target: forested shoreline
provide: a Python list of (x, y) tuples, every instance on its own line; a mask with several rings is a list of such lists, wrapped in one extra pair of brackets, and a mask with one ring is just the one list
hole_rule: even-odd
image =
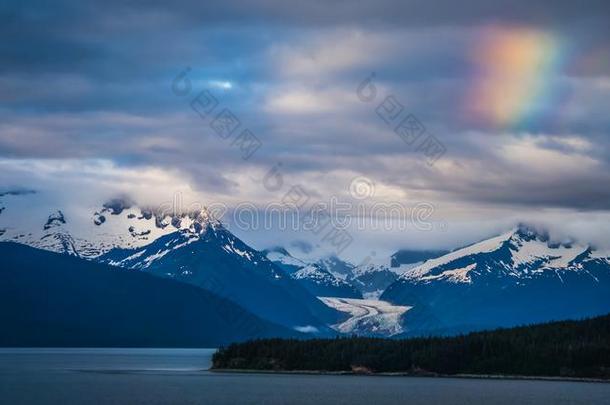
[(576, 321), (565, 321), (474, 333), (452, 337), (439, 337), (417, 338), (403, 340), (355, 337), (338, 337), (334, 339), (263, 339), (234, 344), (220, 349), (213, 356), (213, 369), (220, 370), (234, 369), (268, 371), (306, 371), (372, 373), (400, 373), (416, 375), (510, 375), (521, 376), (610, 379), (610, 314), (599, 317)]

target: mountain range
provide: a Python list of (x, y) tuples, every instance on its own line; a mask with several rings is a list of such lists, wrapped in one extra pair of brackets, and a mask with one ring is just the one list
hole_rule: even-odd
[(10, 242), (1, 242), (0, 247), (2, 262), (0, 269), (0, 323), (3, 329), (0, 339), (0, 346), (7, 346), (120, 347), (217, 347), (228, 342), (265, 337), (299, 337), (299, 333), (259, 318), (232, 302), (202, 289), (171, 280), (165, 280), (137, 271), (121, 269), (68, 255), (55, 253)]
[(269, 320), (298, 330), (305, 329), (322, 331), (326, 329), (326, 325), (340, 319), (341, 315), (326, 306), (297, 282), (266, 258), (264, 254), (250, 247), (227, 230), (217, 221), (200, 221), (200, 226), (196, 232), (181, 230), (163, 236), (148, 245), (137, 248), (115, 248), (100, 256), (95, 260), (117, 266), (144, 271), (151, 274), (191, 284), (197, 286), (234, 301), (255, 314)]
[(413, 306), (405, 315), (404, 323), (410, 333), (427, 333), (431, 331), (451, 333), (527, 324), (552, 320), (574, 319), (603, 314), (610, 311), (610, 252), (575, 243), (553, 243), (547, 234), (538, 232), (522, 224), (514, 230), (428, 261), (407, 271), (381, 295), (381, 299), (396, 304)]
[(283, 247), (274, 247), (263, 251), (266, 257), (289, 275), (293, 279), (299, 283), (311, 293), (316, 296), (325, 296), (349, 298), (362, 298), (362, 294), (358, 289), (348, 282), (340, 274), (336, 274), (324, 266), (317, 262), (309, 263), (294, 257)]
[[(92, 288), (92, 297), (102, 302), (106, 297), (88, 278), (104, 273), (101, 284), (112, 290), (122, 291), (129, 286), (129, 299), (141, 302), (153, 299), (145, 289), (152, 288), (159, 294), (194, 296), (182, 304), (193, 319), (200, 319), (216, 332), (208, 336), (203, 331), (188, 338), (184, 336), (166, 337), (165, 344), (207, 342), (226, 342), (248, 337), (276, 335), (330, 336), (341, 333), (381, 336), (404, 336), (459, 333), (467, 331), (589, 316), (610, 312), (610, 253), (576, 242), (556, 243), (545, 233), (523, 225), (501, 235), (452, 251), (400, 250), (390, 257), (370, 257), (358, 265), (334, 256), (309, 260), (296, 257), (281, 245), (259, 252), (237, 237), (205, 210), (176, 213), (141, 207), (128, 198), (114, 198), (95, 207), (74, 209), (66, 206), (51, 207), (34, 191), (16, 191), (0, 194), (0, 242), (9, 267), (3, 266), (3, 277), (14, 280), (7, 285), (5, 305), (20, 306), (19, 298), (43, 294), (45, 284), (33, 282), (37, 275), (46, 281), (53, 273), (83, 293)], [(30, 323), (20, 329), (18, 320), (5, 313), (16, 331), (14, 342), (38, 321), (43, 322), (45, 300), (32, 300)], [(231, 319), (248, 319), (257, 326), (251, 330), (235, 331), (213, 317), (227, 308), (230, 302)], [(109, 326), (117, 312), (104, 313), (97, 304), (90, 307), (92, 317)], [(20, 255), (32, 256), (22, 278), (15, 278)], [(61, 301), (62, 294), (80, 295), (69, 289), (63, 294), (59, 285), (52, 284), (48, 298)], [(160, 325), (168, 325), (167, 313), (155, 306), (147, 316), (154, 317), (158, 312)], [(78, 324), (77, 319), (52, 318), (50, 325)], [(91, 334), (76, 327), (86, 342), (92, 341)], [(162, 305), (181, 312), (175, 300)], [(64, 337), (51, 339), (52, 344), (74, 341)], [(84, 269), (81, 277), (76, 277), (73, 268)], [(142, 292), (132, 285), (142, 280)], [(139, 337), (130, 342), (152, 343)], [(121, 339), (119, 331), (109, 344)], [(142, 308), (136, 308), (132, 315), (141, 314)], [(86, 322), (88, 330), (98, 330)], [(200, 316), (188, 311), (203, 311)]]

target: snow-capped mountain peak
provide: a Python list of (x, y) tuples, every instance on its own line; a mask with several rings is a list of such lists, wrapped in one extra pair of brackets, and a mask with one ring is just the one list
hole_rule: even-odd
[(274, 247), (263, 251), (267, 258), (288, 274), (294, 280), (300, 283), (311, 293), (317, 296), (337, 296), (355, 298), (362, 298), (361, 293), (351, 284), (343, 278), (337, 276), (324, 267), (317, 263), (308, 263), (294, 257), (283, 247)]
[[(560, 273), (564, 271), (577, 271), (582, 270), (583, 261), (596, 259), (594, 252), (590, 246), (576, 243), (557, 243), (550, 240), (548, 234), (536, 231), (525, 225), (521, 225), (508, 232), (457, 250), (435, 259), (430, 260), (404, 273), (401, 279), (427, 283), (437, 280), (456, 283), (471, 283), (474, 277), (492, 276), (496, 277), (507, 276), (515, 280), (535, 277), (549, 271), (553, 272), (561, 279)], [(603, 260), (608, 260), (607, 256), (599, 252), (597, 259)]]
[(561, 319), (580, 318), (607, 312), (610, 307), (610, 254), (573, 241), (555, 242), (547, 233), (522, 225), (503, 234), (457, 250), (438, 258), (432, 259), (406, 272), (383, 292), (380, 299), (399, 305), (414, 306), (406, 315), (406, 322), (411, 328), (410, 333), (418, 333), (432, 329), (446, 333), (451, 333)]
[(90, 208), (64, 206), (53, 208), (43, 193), (31, 192), (7, 192), (0, 195), (1, 214), (0, 219), (0, 240), (11, 241), (61, 253), (66, 253), (88, 258), (95, 258), (114, 248), (134, 248), (146, 245), (162, 236), (178, 231), (197, 236), (205, 233), (210, 229), (217, 229), (222, 226), (219, 221), (211, 216), (205, 209), (197, 211), (178, 213), (169, 212), (158, 208), (140, 207), (132, 200), (126, 197), (110, 199), (99, 206)]

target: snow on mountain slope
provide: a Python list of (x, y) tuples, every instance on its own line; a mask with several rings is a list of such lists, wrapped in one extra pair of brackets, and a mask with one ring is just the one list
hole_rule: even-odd
[(405, 306), (396, 306), (384, 301), (368, 299), (355, 299), (332, 297), (320, 297), (321, 300), (329, 306), (341, 311), (349, 314), (351, 318), (332, 326), (338, 331), (349, 334), (355, 334), (371, 336), (393, 336), (404, 332), (402, 325), (401, 320), (402, 315), (412, 307)]
[(342, 287), (348, 284), (336, 278), (329, 273), (321, 269), (315, 265), (306, 265), (291, 275), (293, 279), (298, 280), (310, 280), (317, 283), (331, 286), (336, 287)]
[(575, 243), (553, 243), (548, 236), (523, 225), (509, 232), (452, 252), (444, 256), (430, 260), (407, 271), (385, 290), (380, 299), (396, 304), (414, 306), (405, 316), (405, 324), (409, 333), (449, 333), (554, 320), (577, 318), (602, 314), (610, 311), (610, 255), (606, 252), (598, 251), (587, 245)]
[[(571, 271), (583, 271), (581, 260), (593, 260), (591, 248), (585, 245), (573, 244), (552, 244), (546, 235), (540, 235), (524, 226), (521, 227), (501, 235), (452, 252), (439, 258), (430, 260), (405, 272), (400, 278), (417, 282), (429, 282), (433, 280), (441, 280), (458, 283), (472, 283), (472, 277), (483, 276), (490, 273), (506, 275), (515, 280), (535, 277), (546, 272), (551, 272), (561, 279), (560, 272)], [(597, 252), (598, 259), (610, 262), (609, 258)]]
[(357, 277), (368, 274), (378, 272), (395, 272), (390, 269), (388, 265), (384, 263), (374, 263), (366, 263), (360, 264), (354, 267), (352, 271), (352, 277), (356, 278)]
[(261, 252), (271, 261), (283, 269), (286, 273), (291, 274), (308, 265), (306, 262), (296, 258), (291, 255), (285, 248), (281, 247), (274, 247), (266, 249)]
[(235, 302), (264, 319), (299, 330), (316, 330), (322, 332), (327, 329), (326, 324), (335, 320), (341, 315), (325, 305), (299, 283), (266, 258), (263, 253), (252, 248), (238, 238), (219, 223), (208, 222), (196, 232), (189, 229), (181, 229), (160, 237), (148, 245), (134, 248), (115, 248), (97, 258), (101, 262), (144, 271), (157, 276), (169, 278), (203, 288)]
[(73, 346), (102, 347), (150, 346), (163, 347), (193, 347), (225, 345), (240, 340), (268, 337), (303, 337), (303, 335), (264, 321), (234, 303), (198, 288), (134, 271), (122, 271), (85, 259), (33, 248), (22, 244), (2, 242), (0, 246), (0, 281), (0, 317), (3, 329), (0, 338), (0, 346), (48, 346), (69, 347)]
[[(200, 235), (187, 230), (181, 230), (171, 234), (165, 235), (159, 238), (155, 241), (147, 245), (133, 248), (132, 253), (125, 257), (115, 253), (114, 249), (96, 258), (98, 260), (114, 266), (143, 270), (147, 269), (156, 262), (172, 251), (179, 249), (199, 240)], [(188, 274), (189, 270), (185, 270), (183, 274)]]
[(403, 266), (412, 266), (417, 263), (422, 263), (428, 260), (436, 258), (443, 256), (450, 252), (445, 250), (420, 250), (404, 249), (400, 249), (391, 256), (390, 267), (395, 268)]
[(349, 279), (362, 291), (365, 298), (377, 299), (387, 287), (393, 283), (399, 277), (401, 268), (390, 268), (390, 257), (384, 257), (379, 258), (375, 257), (369, 257), (361, 263), (353, 268)]
[(387, 287), (393, 283), (402, 273), (414, 265), (402, 265), (395, 267), (390, 266), (393, 257), (367, 257), (363, 262), (358, 265), (354, 265), (343, 260), (335, 256), (330, 256), (317, 261), (316, 265), (332, 274), (337, 278), (344, 280), (357, 288), (362, 293), (364, 297), (374, 299), (379, 297)]
[(28, 192), (7, 192), (0, 194), (0, 205), (1, 209), (0, 220), (0, 240), (11, 241), (61, 253), (66, 253), (86, 258), (94, 258), (115, 247), (134, 248), (146, 245), (162, 236), (180, 230), (188, 231), (194, 234), (209, 222), (214, 222), (205, 211), (180, 214), (167, 213), (144, 207), (139, 207), (127, 198), (110, 200), (96, 207), (75, 207), (53, 206), (61, 203), (49, 203), (49, 197), (43, 193), (30, 191)]
[(332, 294), (339, 297), (358, 298), (362, 298), (361, 292), (351, 284), (346, 281), (337, 278), (330, 273), (322, 269), (315, 264), (311, 264), (302, 268), (291, 275), (292, 278), (300, 282), (314, 295), (325, 295)]
[(429, 260), (423, 264), (415, 267), (403, 274), (402, 278), (414, 279), (423, 278), (433, 269), (442, 266), (449, 264), (462, 258), (468, 256), (492, 252), (500, 248), (504, 242), (505, 242), (513, 236), (513, 232), (509, 232), (499, 236), (480, 242), (470, 246), (447, 254), (436, 259)]
[(6, 240), (128, 268), (142, 270), (158, 276), (171, 278), (192, 284), (234, 301), (263, 318), (289, 327), (326, 331), (326, 324), (337, 320), (341, 315), (325, 305), (261, 254), (237, 238), (204, 210), (182, 213), (175, 213), (139, 206), (128, 198), (116, 198), (94, 207), (81, 207), (70, 201), (57, 202), (43, 193), (3, 193), (0, 197), (0, 227), (3, 231), (0, 240)]
[(345, 280), (353, 276), (353, 270), (355, 266), (352, 264), (343, 260), (335, 255), (333, 255), (322, 258), (315, 262), (319, 267), (329, 272), (339, 279)]
[(330, 295), (339, 297), (354, 298), (362, 298), (362, 294), (351, 284), (347, 281), (337, 277), (316, 263), (308, 264), (294, 257), (284, 248), (278, 247), (265, 250), (266, 257), (277, 265), (287, 273), (293, 279), (300, 283), (311, 293), (317, 296), (324, 295)]

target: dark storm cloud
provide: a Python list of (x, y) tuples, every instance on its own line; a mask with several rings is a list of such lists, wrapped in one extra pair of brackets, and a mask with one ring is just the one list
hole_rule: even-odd
[[(473, 85), (469, 50), (482, 36), (480, 28), (494, 23), (560, 31), (577, 44), (604, 45), (608, 33), (604, 18), (610, 14), (610, 2), (535, 1), (408, 1), (386, 0), (365, 2), (325, 1), (206, 1), (150, 2), (109, 0), (103, 2), (45, 1), (7, 2), (0, 8), (0, 103), (0, 158), (107, 159), (126, 167), (152, 166), (180, 170), (196, 188), (238, 194), (242, 186), (231, 174), (257, 169), (261, 172), (282, 161), (285, 175), (297, 184), (305, 176), (341, 171), (362, 173), (380, 182), (432, 198), (452, 199), (495, 205), (528, 205), (582, 209), (610, 209), (609, 149), (610, 65), (568, 66), (552, 85), (572, 95), (572, 102), (559, 114), (512, 131), (477, 127), (462, 119), (463, 96)], [(174, 76), (187, 66), (192, 66), (191, 78), (197, 90), (212, 86), (213, 81), (231, 81), (231, 89), (211, 88), (225, 107), (231, 108), (243, 124), (257, 134), (264, 144), (256, 158), (246, 163), (191, 110), (186, 99), (179, 99), (169, 90)], [(375, 106), (361, 103), (354, 93), (359, 82), (373, 70), (384, 95), (393, 94), (447, 146), (446, 158), (431, 169), (416, 151), (409, 149), (375, 113)], [(502, 153), (502, 148), (531, 134), (536, 137), (535, 151), (554, 151), (553, 158), (573, 160), (574, 172), (536, 170), (533, 160), (522, 162)], [(584, 151), (563, 140), (576, 138), (590, 146)], [(588, 51), (575, 46), (573, 59), (580, 62)], [(527, 145), (510, 154), (525, 153)]]
[[(64, 1), (45, 6), (45, 2), (28, 2), (28, 6), (7, 6), (9, 16), (12, 9), (29, 16), (49, 16), (56, 17), (63, 13), (70, 17), (83, 18), (103, 17), (98, 25), (113, 26), (126, 26), (125, 22), (117, 21), (121, 15), (135, 15), (168, 19), (168, 16), (178, 18), (181, 23), (188, 20), (209, 24), (232, 22), (241, 23), (263, 22), (281, 24), (323, 25), (377, 23), (433, 25), (475, 24), (499, 20), (530, 24), (580, 22), (599, 19), (608, 14), (609, 4), (602, 0), (592, 0), (579, 3), (563, 0), (550, 3), (544, 0), (489, 1), (481, 0), (464, 0), (457, 5), (454, 1), (398, 0), (380, 0), (373, 2), (355, 2), (316, 0), (304, 2), (293, 2), (278, 0), (237, 1), (213, 0), (204, 2), (191, 0), (170, 2), (160, 1), (112, 1), (76, 3)], [(36, 8), (39, 12), (29, 12), (31, 8)]]
[[(580, 3), (569, 1), (528, 1), (524, 0), (492, 2), (481, 0), (461, 1), (458, 6), (454, 1), (414, 1), (384, 0), (372, 2), (321, 1), (296, 2), (279, 0), (245, 1), (132, 1), (108, 1), (86, 2), (63, 1), (49, 2), (39, 0), (26, 2), (9, 1), (0, 10), (0, 21), (4, 38), (11, 38), (1, 44), (2, 70), (49, 71), (108, 64), (108, 58), (117, 58), (110, 63), (120, 63), (127, 53), (144, 57), (147, 49), (153, 48), (159, 51), (146, 55), (152, 58), (191, 46), (198, 41), (196, 33), (206, 29), (223, 27), (235, 32), (246, 26), (256, 25), (261, 29), (270, 25), (284, 28), (296, 26), (313, 27), (342, 25), (361, 26), (388, 26), (404, 28), (447, 26), (472, 26), (497, 22), (554, 27), (571, 27), (590, 36), (597, 29), (608, 29), (605, 19), (610, 13), (610, 4), (603, 0)], [(164, 64), (164, 58), (157, 58), (157, 64)], [(121, 45), (131, 43), (124, 52)]]

